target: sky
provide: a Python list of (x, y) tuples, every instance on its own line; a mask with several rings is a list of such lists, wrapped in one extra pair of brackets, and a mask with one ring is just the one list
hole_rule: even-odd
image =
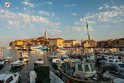
[[(8, 46), (10, 41), (21, 39), (37, 38), (43, 36), (46, 28), (48, 35), (49, 38), (58, 38), (56, 37), (67, 39), (87, 40), (86, 25), (86, 19), (88, 20), (89, 30), (92, 39), (97, 41), (102, 40), (113, 39), (124, 38), (124, 0), (0, 0), (0, 46)], [(7, 1), (10, 2), (10, 7), (6, 8), (5, 4)]]

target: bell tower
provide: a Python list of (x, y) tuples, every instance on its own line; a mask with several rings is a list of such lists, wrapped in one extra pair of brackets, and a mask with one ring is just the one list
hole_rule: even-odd
[(44, 37), (47, 38), (47, 32), (45, 28)]

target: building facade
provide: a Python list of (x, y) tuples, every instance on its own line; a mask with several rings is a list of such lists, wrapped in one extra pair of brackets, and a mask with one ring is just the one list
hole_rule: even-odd
[(90, 40), (86, 40), (81, 42), (81, 46), (85, 48), (92, 47), (96, 47), (96, 41), (92, 40), (88, 41)]
[(49, 46), (50, 46), (63, 47), (64, 45), (64, 39), (62, 38), (50, 38), (48, 39), (49, 41)]
[(77, 40), (64, 40), (64, 45), (65, 47), (69, 47), (80, 46), (80, 42)]

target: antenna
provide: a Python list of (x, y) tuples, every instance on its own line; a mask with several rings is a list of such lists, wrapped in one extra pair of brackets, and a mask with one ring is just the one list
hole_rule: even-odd
[(88, 26), (88, 23), (86, 18), (86, 26), (88, 38), (89, 42), (91, 40), (90, 37)]

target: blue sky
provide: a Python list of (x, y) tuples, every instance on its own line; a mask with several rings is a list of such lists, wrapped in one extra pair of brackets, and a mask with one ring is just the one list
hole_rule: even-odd
[[(98, 40), (115, 39), (124, 37), (124, 0), (0, 0), (0, 46), (8, 45), (9, 42), (18, 39), (38, 38), (37, 37), (43, 36), (45, 29), (46, 29), (48, 33), (48, 37), (54, 38), (58, 37), (62, 37), (65, 39), (72, 39), (85, 40), (87, 39), (86, 28), (85, 19), (88, 19), (89, 29), (91, 37), (91, 39)], [(10, 3), (10, 7), (8, 8), (5, 7), (5, 2), (6, 2), (9, 1)]]

